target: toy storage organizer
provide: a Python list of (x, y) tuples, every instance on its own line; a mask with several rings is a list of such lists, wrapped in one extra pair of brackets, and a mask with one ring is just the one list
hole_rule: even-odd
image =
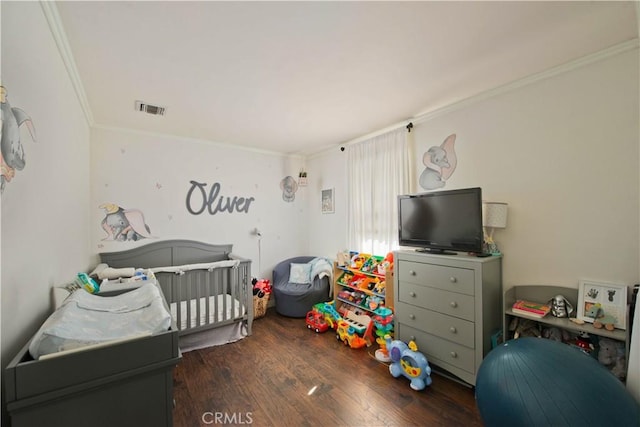
[(393, 309), (393, 268), (385, 270), (381, 265), (385, 257), (350, 252), (352, 262), (344, 267), (334, 263), (334, 298), (336, 302), (336, 308), (339, 312), (345, 304), (363, 311), (371, 315), (376, 314), (376, 309), (383, 307)]
[(385, 257), (360, 253), (351, 251), (345, 265), (334, 264), (334, 282), (333, 291), (336, 311), (348, 320), (366, 317), (368, 324), (363, 326), (361, 331), (354, 325), (357, 332), (361, 335), (371, 335), (380, 346), (384, 349), (384, 337), (387, 333), (393, 337), (393, 260)]

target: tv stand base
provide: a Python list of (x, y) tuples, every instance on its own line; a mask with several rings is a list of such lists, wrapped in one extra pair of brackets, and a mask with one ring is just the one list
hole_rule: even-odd
[(455, 252), (438, 249), (426, 248), (418, 248), (420, 249), (416, 249), (416, 252), (422, 253), (426, 253), (436, 255), (459, 255)]

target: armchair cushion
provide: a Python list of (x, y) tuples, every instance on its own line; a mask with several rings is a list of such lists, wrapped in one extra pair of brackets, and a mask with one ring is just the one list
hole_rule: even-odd
[(290, 283), (299, 284), (310, 284), (311, 282), (310, 271), (311, 273), (311, 264), (307, 263), (302, 264), (300, 263), (290, 263), (289, 281)]

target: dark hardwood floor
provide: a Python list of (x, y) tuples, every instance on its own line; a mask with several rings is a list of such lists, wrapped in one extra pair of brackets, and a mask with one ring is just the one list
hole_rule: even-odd
[(433, 384), (420, 392), (410, 389), (409, 379), (392, 377), (386, 364), (377, 361), (373, 356), (374, 347), (355, 350), (347, 347), (337, 340), (333, 331), (317, 334), (307, 329), (303, 319), (293, 319), (278, 315), (274, 309), (269, 309), (265, 317), (254, 320), (253, 335), (235, 343), (185, 353), (174, 374), (174, 427), (185, 427), (216, 425), (295, 426), (482, 426), (472, 389), (437, 374), (432, 374)]

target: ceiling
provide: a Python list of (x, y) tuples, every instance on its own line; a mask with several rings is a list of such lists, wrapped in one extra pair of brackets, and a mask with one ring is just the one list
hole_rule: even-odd
[[(300, 2), (158, 2), (72, 1), (57, 3), (58, 14), (82, 84), (93, 125), (172, 135), (288, 154), (308, 154), (349, 141), (544, 70), (638, 37), (635, 2)], [(136, 100), (167, 107), (165, 116), (155, 116), (134, 110)]]

